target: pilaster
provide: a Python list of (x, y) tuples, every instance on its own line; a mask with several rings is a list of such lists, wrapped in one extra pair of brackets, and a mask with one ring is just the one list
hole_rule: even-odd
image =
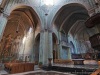
[(0, 16), (0, 41), (3, 35), (3, 33), (7, 23), (8, 15), (3, 13), (1, 13)]
[(53, 47), (52, 36), (52, 32), (50, 30), (48, 33), (48, 40), (49, 38), (48, 43), (48, 58), (52, 58), (51, 64), (52, 62), (53, 64)]
[(47, 36), (46, 38), (47, 32), (44, 30), (43, 29), (40, 33), (40, 41), (39, 54), (39, 62), (42, 62), (44, 64), (48, 63), (46, 62), (47, 54), (46, 45), (47, 47), (47, 38), (46, 40)]
[[(39, 62), (43, 62), (44, 65), (47, 65), (48, 63), (48, 58), (52, 58), (53, 60), (53, 55), (52, 42), (52, 32), (48, 30), (42, 30), (40, 34), (40, 43), (39, 56)], [(52, 63), (53, 63), (53, 62), (52, 61)]]
[(57, 58), (61, 59), (62, 55), (62, 50), (61, 39), (61, 34), (62, 33), (58, 32), (59, 36), (59, 43), (58, 47), (59, 45), (58, 49), (59, 47), (58, 51), (58, 55), (59, 57)]

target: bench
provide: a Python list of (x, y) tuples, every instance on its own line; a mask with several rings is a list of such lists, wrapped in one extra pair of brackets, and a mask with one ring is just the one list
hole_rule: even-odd
[(6, 71), (11, 74), (15, 73), (19, 73), (23, 72), (32, 71), (34, 70), (34, 63), (6, 63), (4, 64), (5, 68)]

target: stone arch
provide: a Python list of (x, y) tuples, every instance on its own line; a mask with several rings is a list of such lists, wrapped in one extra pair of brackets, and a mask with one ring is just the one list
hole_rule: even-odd
[(74, 5), (72, 4), (77, 5), (84, 8), (84, 10), (85, 8), (88, 13), (90, 11), (88, 10), (89, 8), (86, 3), (82, 2), (75, 1), (75, 2), (72, 1), (71, 3), (70, 1), (68, 2), (64, 3), (66, 4), (60, 5), (55, 9), (54, 7), (53, 11), (56, 11), (52, 13), (52, 11), (49, 16), (53, 15), (52, 16), (51, 19), (48, 19), (48, 24), (50, 24), (50, 28), (51, 28), (57, 16), (60, 12), (64, 6), (70, 5)]
[[(60, 29), (60, 27), (62, 27), (66, 23), (67, 20), (70, 20), (70, 19), (74, 15), (75, 16), (75, 15), (81, 15), (82, 14), (86, 16), (86, 15), (89, 16), (88, 14), (88, 12), (86, 8), (84, 8), (84, 6), (81, 5), (81, 4), (77, 4), (77, 3), (70, 3), (70, 4), (65, 5), (60, 8), (60, 10), (57, 12), (53, 20), (54, 25), (57, 25), (58, 26), (58, 31)], [(64, 16), (64, 17), (61, 17), (60, 15)], [(60, 20), (57, 20), (59, 18)], [(71, 8), (73, 8), (72, 10)], [(57, 24), (56, 22), (58, 22)], [(87, 19), (88, 17), (86, 18)], [(79, 18), (82, 19), (82, 18)], [(67, 16), (67, 15), (69, 15)], [(80, 11), (79, 11), (80, 10)], [(65, 18), (64, 18), (65, 17)], [(60, 18), (61, 18), (61, 19)], [(53, 25), (53, 24), (52, 24)], [(59, 26), (60, 25), (60, 26)], [(65, 28), (65, 27), (64, 27)]]
[[(68, 3), (70, 4), (66, 4), (61, 7), (55, 15), (55, 16), (52, 21), (52, 24), (51, 25), (53, 29), (53, 26), (56, 26), (57, 30), (58, 28), (57, 32), (59, 33), (61, 33), (62, 29), (66, 34), (66, 38), (65, 36), (66, 42), (67, 43), (71, 43), (67, 41), (69, 40), (67, 35), (69, 35), (69, 33), (68, 33), (72, 26), (73, 27), (77, 21), (84, 20), (84, 21), (89, 17), (88, 10), (83, 4), (75, 3)], [(73, 38), (69, 39), (74, 42), (75, 42), (78, 41)], [(64, 54), (65, 48), (64, 46), (62, 49)], [(63, 40), (64, 36), (62, 36), (61, 34), (59, 35), (63, 38), (60, 40)], [(69, 47), (67, 44), (66, 45), (68, 48), (65, 49), (69, 49)], [(75, 46), (75, 51), (76, 49), (76, 44)], [(77, 50), (76, 52), (78, 52)], [(63, 59), (63, 56), (62, 57)]]
[[(31, 17), (31, 19), (33, 19), (34, 16), (36, 19), (35, 20), (37, 20), (37, 22), (35, 22), (33, 21), (33, 25), (35, 25), (34, 27), (32, 26), (33, 28), (35, 27), (35, 29), (37, 29), (36, 27), (40, 27), (41, 28), (41, 22), (38, 13), (36, 13), (36, 9), (35, 8), (33, 9), (32, 7), (26, 4), (17, 4), (17, 5), (15, 5), (14, 7), (12, 6), (12, 8), (10, 8), (10, 11), (6, 12), (10, 14), (7, 14), (8, 15), (8, 20), (10, 15), (11, 16), (12, 12), (14, 12), (14, 11), (19, 11), (23, 9), (28, 9), (31, 15), (32, 14), (33, 16)], [(27, 13), (25, 13), (24, 15), (28, 16), (26, 18), (28, 17), (28, 19), (30, 19), (30, 16), (29, 15), (27, 15)], [(3, 32), (4, 32), (6, 25), (5, 25)], [(20, 11), (23, 12), (23, 11)], [(32, 20), (31, 20), (32, 23)], [(32, 24), (29, 24), (32, 25)], [(23, 29), (24, 29), (24, 26)], [(7, 22), (8, 23), (8, 21)], [(35, 9), (35, 10), (34, 10)], [(19, 15), (20, 16), (20, 15)]]
[[(11, 12), (17, 9), (20, 9), (20, 8), (26, 8), (27, 9), (28, 8), (30, 11), (38, 21), (38, 25), (40, 25), (41, 28), (43, 28), (43, 26), (42, 26), (42, 20), (39, 13), (41, 11), (40, 8), (37, 8), (35, 6), (33, 6), (28, 3), (17, 3), (17, 4), (12, 4), (10, 7), (8, 6), (8, 8), (5, 10), (7, 12), (7, 16), (10, 16)], [(8, 4), (9, 5), (9, 4)]]
[[(12, 43), (10, 51), (12, 51), (13, 47), (15, 48), (15, 46), (12, 46), (17, 43), (18, 43), (19, 48), (18, 46), (19, 52), (17, 52), (21, 54), (17, 54), (20, 56), (16, 56), (16, 59), (21, 58), (19, 57), (23, 55), (23, 61), (26, 61), (25, 57), (28, 56), (30, 60), (32, 56), (31, 53), (31, 52), (33, 48), (32, 44), (33, 46), (33, 41), (34, 33), (38, 26), (39, 28), (40, 26), (40, 20), (38, 16), (35, 11), (34, 11), (32, 7), (26, 6), (20, 6), (18, 7), (17, 7), (11, 11), (10, 16), (9, 15), (8, 20), (4, 30), (2, 39), (7, 38), (5, 39), (9, 39), (4, 36), (7, 36), (9, 34), (13, 35), (11, 36), (12, 40)], [(22, 37), (18, 39), (15, 37), (19, 36)], [(14, 54), (11, 54), (7, 57), (10, 57)], [(7, 40), (2, 41), (5, 43), (6, 41)], [(28, 41), (26, 40), (31, 39)], [(17, 42), (14, 41), (18, 40), (17, 41)], [(2, 46), (5, 47), (5, 46), (6, 45)], [(8, 52), (4, 53), (7, 54), (7, 53)], [(11, 57), (10, 60), (12, 59)], [(19, 45), (20, 43), (20, 47)]]
[(38, 21), (38, 25), (41, 25), (41, 20), (39, 16), (39, 14), (38, 14), (36, 9), (28, 5), (18, 4), (17, 5), (13, 7), (12, 5), (12, 7), (8, 13), (10, 13), (15, 10), (18, 9), (28, 9), (31, 13)]
[[(76, 54), (78, 52), (82, 54), (86, 53), (86, 52), (90, 51), (90, 48), (92, 53), (92, 47), (91, 47), (89, 42), (89, 38), (91, 35), (89, 34), (93, 33), (92, 34), (96, 31), (91, 30), (93, 31), (91, 32), (88, 32), (92, 29), (87, 29), (84, 24), (85, 20), (80, 20), (78, 21), (71, 27), (69, 32), (68, 33), (69, 35), (73, 37), (73, 39), (68, 38), (68, 40), (70, 40), (74, 42), (75, 46)], [(76, 40), (76, 41), (75, 42), (75, 40)]]

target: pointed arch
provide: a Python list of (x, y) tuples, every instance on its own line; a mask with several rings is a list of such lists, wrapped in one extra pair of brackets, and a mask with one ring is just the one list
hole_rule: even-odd
[[(71, 3), (66, 5), (65, 5), (60, 8), (56, 14), (52, 21), (52, 25), (57, 25), (55, 26), (59, 29), (57, 30), (61, 30), (62, 26), (64, 30), (65, 28), (67, 34), (69, 30), (74, 23), (78, 20), (85, 20), (89, 17), (88, 12), (89, 11), (85, 8), (86, 7), (81, 4), (75, 3)], [(67, 30), (66, 28), (67, 25)]]

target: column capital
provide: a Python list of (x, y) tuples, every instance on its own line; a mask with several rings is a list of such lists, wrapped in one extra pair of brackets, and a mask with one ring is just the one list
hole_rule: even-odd
[(45, 32), (45, 30), (43, 29), (39, 32)]
[(4, 12), (5, 13), (2, 13), (4, 17), (8, 18), (9, 15), (8, 14)]
[(46, 32), (49, 31), (47, 32), (52, 33), (52, 30), (46, 29), (44, 29), (39, 32)]
[(0, 14), (4, 17), (9, 18), (7, 17), (11, 14), (8, 14), (8, 13), (4, 11), (4, 9), (0, 7)]
[(52, 33), (52, 30), (48, 30), (49, 33)]

